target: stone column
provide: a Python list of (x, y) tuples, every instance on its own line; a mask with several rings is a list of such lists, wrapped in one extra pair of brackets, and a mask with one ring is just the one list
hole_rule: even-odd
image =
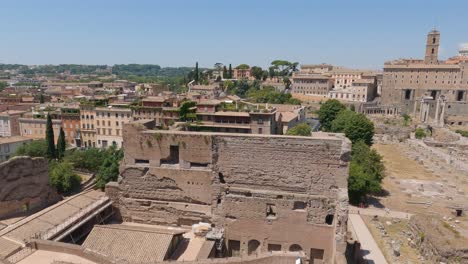
[(439, 125), (443, 127), (444, 126), (444, 122), (445, 106), (445, 101), (442, 101), (442, 110), (439, 121)]
[(439, 123), (439, 112), (440, 102), (440, 98), (441, 97), (437, 98), (436, 109), (435, 117), (434, 119), (434, 123), (437, 124)]
[(416, 117), (416, 112), (417, 108), (418, 100), (415, 100), (414, 103), (413, 117)]

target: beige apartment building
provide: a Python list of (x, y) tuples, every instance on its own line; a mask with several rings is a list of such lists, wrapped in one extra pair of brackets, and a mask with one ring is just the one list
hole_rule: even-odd
[(124, 124), (132, 120), (132, 109), (125, 107), (114, 107), (111, 106), (107, 107), (98, 107), (95, 109), (96, 113), (96, 119), (95, 117), (96, 127), (96, 138), (97, 142), (96, 146), (100, 148), (106, 148), (110, 146), (114, 145), (118, 148), (121, 148), (123, 143), (122, 134), (122, 129)]
[(376, 79), (358, 79), (353, 82), (352, 85), (347, 88), (338, 89), (334, 89), (328, 93), (328, 97), (333, 99), (337, 99), (346, 101), (357, 102), (367, 102), (373, 100), (377, 94)]
[(332, 90), (334, 81), (331, 77), (318, 73), (297, 72), (293, 74), (292, 81), (292, 94), (309, 95), (327, 97), (328, 93)]
[(464, 61), (454, 64), (438, 60), (438, 55), (440, 36), (440, 32), (433, 30), (427, 34), (426, 49), (424, 60), (404, 59), (386, 62), (384, 68), (382, 95), (381, 113), (385, 113), (385, 108), (397, 108), (399, 113), (405, 113), (412, 114), (419, 117), (424, 122), (444, 122), (453, 125), (468, 125), (468, 61)]
[[(46, 128), (47, 118), (19, 118), (19, 123), (21, 136), (32, 139), (45, 139), (46, 135)], [(52, 123), (54, 134), (54, 141), (57, 142), (57, 141), (62, 123), (61, 119), (52, 119)]]
[(80, 107), (80, 111), (81, 119), (80, 121), (81, 125), (81, 129), (82, 147), (88, 148), (97, 146), (96, 131), (96, 113), (94, 105), (90, 105), (82, 104)]

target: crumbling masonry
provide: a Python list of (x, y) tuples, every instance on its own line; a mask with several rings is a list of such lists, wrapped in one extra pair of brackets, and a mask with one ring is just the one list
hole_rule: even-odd
[(340, 134), (320, 134), (310, 137), (301, 137), (243, 134), (209, 133), (151, 130), (155, 121), (142, 120), (125, 125), (123, 134), (125, 157), (120, 169), (121, 177), (118, 183), (111, 183), (106, 186), (106, 193), (112, 198), (124, 221), (163, 225), (183, 226), (205, 221), (224, 230), (224, 239), (228, 256), (245, 256), (267, 251), (303, 251), (313, 263), (333, 263), (336, 251), (344, 253), (348, 203), (347, 183), (350, 148), (350, 141)]

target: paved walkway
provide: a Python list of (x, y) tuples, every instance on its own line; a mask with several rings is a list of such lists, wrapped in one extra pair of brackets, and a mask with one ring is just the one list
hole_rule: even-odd
[(410, 219), (410, 218), (413, 214), (408, 213), (399, 211), (389, 210), (371, 207), (367, 208), (361, 208), (349, 205), (349, 213), (352, 214), (359, 214), (363, 215), (374, 216), (376, 215), (382, 217), (394, 218), (405, 219)]
[(350, 222), (356, 234), (358, 240), (361, 244), (361, 251), (363, 254), (364, 259), (368, 260), (369, 263), (380, 264), (388, 264), (382, 252), (378, 246), (370, 232), (362, 219), (360, 215), (354, 214), (349, 214), (349, 220), (348, 225)]

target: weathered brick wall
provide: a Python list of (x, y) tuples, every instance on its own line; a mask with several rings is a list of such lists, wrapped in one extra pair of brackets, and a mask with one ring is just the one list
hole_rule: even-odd
[[(346, 232), (347, 198), (346, 194), (350, 145), (350, 141), (340, 135), (319, 134), (313, 137), (298, 137), (167, 131), (156, 131), (146, 130), (141, 122), (136, 124), (126, 124), (124, 128), (124, 138), (125, 158), (120, 170), (122, 179), (119, 184), (109, 183), (107, 192), (113, 199), (123, 219), (127, 221), (168, 225), (189, 225), (199, 222), (207, 222), (226, 229), (226, 239), (240, 241), (243, 255), (247, 254), (246, 244), (251, 240), (261, 241), (262, 247), (258, 252), (265, 252), (269, 243), (280, 244), (286, 252), (292, 244), (299, 243), (307, 255), (313, 249), (324, 250), (323, 259), (326, 264), (333, 259), (336, 241), (342, 241)], [(171, 155), (171, 146), (178, 149), (178, 162), (172, 165), (165, 162)], [(275, 217), (268, 217), (268, 207), (273, 205)], [(296, 203), (302, 203), (302, 208), (297, 208)], [(304, 236), (305, 232), (314, 236)]]
[(266, 137), (262, 136), (254, 137), (226, 136), (214, 136), (215, 159), (214, 170), (222, 174), (227, 184), (231, 186), (245, 186), (251, 188), (259, 187), (259, 189), (279, 191), (288, 191), (296, 193), (305, 193), (315, 195), (332, 195), (341, 183), (338, 179), (347, 178), (347, 165), (341, 161), (341, 139), (318, 139), (303, 137)]
[(41, 158), (19, 157), (15, 157), (0, 164), (0, 217), (4, 217), (13, 214), (20, 213), (26, 209), (32, 210), (44, 207), (59, 200), (59, 197), (55, 191), (49, 184), (47, 160)]

